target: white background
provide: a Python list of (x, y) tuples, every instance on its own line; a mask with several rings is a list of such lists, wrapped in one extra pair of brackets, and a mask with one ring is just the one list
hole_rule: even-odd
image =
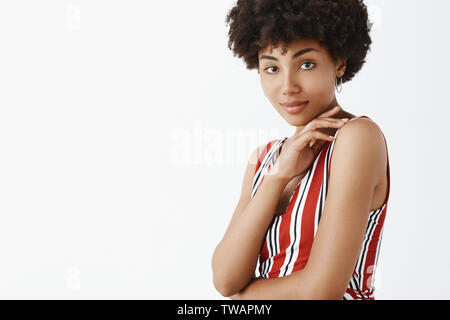
[[(290, 135), (294, 130), (275, 111), (263, 94), (256, 70), (250, 71), (227, 47), (226, 14), (235, 1), (151, 1), (137, 0), (35, 1), (1, 0), (0, 8), (0, 298), (26, 298), (221, 299), (212, 282), (211, 256), (226, 228), (239, 198), (244, 170), (251, 150), (270, 139)], [(368, 116), (380, 126), (387, 140), (391, 167), (391, 190), (375, 282), (376, 299), (448, 299), (450, 256), (448, 165), (450, 161), (448, 127), (450, 123), (448, 40), (450, 2), (446, 0), (421, 1), (417, 0), (366, 0), (373, 22), (372, 49), (362, 70), (351, 82), (344, 85), (337, 101), (350, 113)]]

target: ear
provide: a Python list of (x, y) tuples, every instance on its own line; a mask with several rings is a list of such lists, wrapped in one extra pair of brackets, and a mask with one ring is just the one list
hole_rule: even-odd
[(338, 77), (340, 77), (344, 75), (346, 68), (346, 60), (339, 60), (336, 65), (336, 72)]

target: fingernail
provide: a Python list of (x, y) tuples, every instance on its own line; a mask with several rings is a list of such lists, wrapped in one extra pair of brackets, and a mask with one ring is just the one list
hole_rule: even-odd
[(339, 109), (341, 107), (337, 106), (333, 109)]
[(346, 122), (350, 119), (346, 118), (342, 118), (341, 120), (345, 122)]

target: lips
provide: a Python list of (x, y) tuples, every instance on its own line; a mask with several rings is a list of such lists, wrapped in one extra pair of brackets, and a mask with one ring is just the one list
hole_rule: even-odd
[(291, 102), (281, 103), (281, 104), (289, 114), (294, 114), (298, 113), (304, 109), (309, 102), (310, 101), (295, 101)]
[(290, 102), (285, 102), (280, 104), (286, 107), (291, 107), (300, 106), (304, 104), (308, 103), (308, 101), (294, 101)]

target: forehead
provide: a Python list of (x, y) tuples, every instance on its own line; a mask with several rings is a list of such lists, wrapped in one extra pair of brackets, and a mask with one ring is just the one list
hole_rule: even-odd
[(287, 52), (283, 54), (282, 46), (281, 44), (276, 47), (269, 45), (259, 51), (259, 55), (268, 54), (275, 56), (287, 56), (289, 57), (293, 54), (302, 49), (307, 48), (313, 48), (321, 51), (315, 53), (326, 53), (326, 49), (320, 45), (319, 41), (312, 39), (295, 39), (288, 44), (286, 48)]

